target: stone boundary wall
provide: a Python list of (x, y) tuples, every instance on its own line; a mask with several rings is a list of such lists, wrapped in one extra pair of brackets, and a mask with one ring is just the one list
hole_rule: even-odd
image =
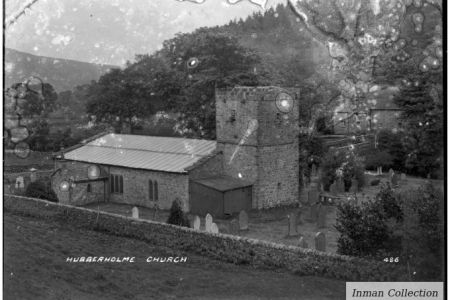
[(215, 234), (148, 220), (135, 219), (105, 212), (98, 212), (94, 210), (50, 202), (43, 200), (12, 195), (4, 195), (4, 210), (8, 212), (64, 222), (79, 228), (101, 231), (120, 236), (136, 238), (154, 244), (190, 252), (220, 260), (237, 264), (246, 264), (266, 268), (279, 268), (291, 271), (300, 275), (314, 275), (350, 281), (406, 281), (407, 273), (406, 268), (397, 264), (380, 262), (306, 249), (224, 234)]

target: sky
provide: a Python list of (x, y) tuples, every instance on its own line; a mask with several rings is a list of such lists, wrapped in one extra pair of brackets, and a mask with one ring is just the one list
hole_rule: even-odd
[[(164, 40), (170, 39), (178, 32), (190, 32), (200, 27), (222, 25), (234, 19), (245, 18), (254, 12), (262, 11), (280, 3), (287, 3), (287, 0), (268, 0), (264, 9), (260, 6), (265, 0), (128, 0), (39, 0), (14, 23), (5, 30), (5, 47), (38, 55), (96, 63), (123, 66), (127, 60), (133, 61), (136, 54), (142, 54), (151, 53), (159, 48)], [(5, 13), (7, 18), (29, 0), (7, 0), (5, 4)], [(199, 4), (194, 1), (203, 2)]]

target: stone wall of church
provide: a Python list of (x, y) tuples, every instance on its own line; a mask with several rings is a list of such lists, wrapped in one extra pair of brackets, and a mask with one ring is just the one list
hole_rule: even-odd
[[(106, 190), (103, 182), (95, 182), (89, 183), (91, 186), (91, 193), (87, 189), (88, 183), (77, 184), (70, 192), (62, 192), (59, 188), (61, 181), (66, 180), (72, 177), (75, 180), (87, 179), (87, 167), (91, 164), (79, 162), (66, 161), (64, 162), (58, 162), (56, 167), (61, 169), (52, 177), (52, 186), (56, 193), (60, 202), (65, 204), (78, 205), (83, 205), (100, 201), (100, 202), (109, 201), (117, 203), (123, 203), (152, 208), (157, 204), (160, 209), (170, 209), (173, 200), (180, 199), (184, 205), (186, 212), (189, 208), (189, 178), (187, 174), (172, 173), (144, 170), (133, 169), (113, 166), (105, 166), (99, 165), (102, 175), (109, 178), (110, 174), (121, 175), (123, 178), (123, 193), (111, 193), (110, 188), (109, 179), (106, 183)], [(157, 182), (158, 188), (158, 201), (150, 200), (149, 191), (150, 193), (149, 182), (151, 180)]]

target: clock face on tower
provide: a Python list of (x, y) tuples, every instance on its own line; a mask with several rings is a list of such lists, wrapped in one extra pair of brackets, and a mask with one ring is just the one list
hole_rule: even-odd
[(276, 98), (276, 105), (278, 110), (284, 113), (288, 113), (292, 111), (294, 105), (293, 100), (293, 98), (288, 94), (284, 92), (282, 92), (278, 94)]

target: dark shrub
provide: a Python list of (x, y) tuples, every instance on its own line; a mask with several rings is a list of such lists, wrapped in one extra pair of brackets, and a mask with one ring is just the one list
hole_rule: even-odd
[(47, 200), (53, 202), (58, 202), (58, 199), (55, 193), (48, 183), (47, 185), (45, 182), (39, 181), (34, 181), (36, 182), (31, 182), (27, 187), (25, 192), (25, 196), (28, 197), (42, 199)]
[(171, 210), (170, 208), (170, 214), (168, 218), (167, 223), (170, 224), (187, 227), (190, 227), (190, 223), (183, 211), (182, 209), (182, 205), (181, 200), (177, 199), (172, 202)]
[(400, 171), (406, 171), (405, 166), (405, 157), (407, 157), (407, 153), (402, 143), (403, 139), (403, 135), (399, 132), (395, 133), (389, 130), (383, 130), (378, 133), (378, 148), (380, 152), (384, 152), (389, 154), (391, 158), (388, 165), (383, 165), (383, 167), (390, 168)]
[(375, 186), (379, 185), (380, 181), (380, 179), (375, 179), (371, 181), (370, 184), (371, 186)]
[(316, 167), (320, 166), (323, 157), (325, 153), (325, 149), (323, 145), (322, 141), (319, 137), (312, 135), (307, 135), (303, 134), (299, 136), (300, 169), (305, 177), (310, 177), (312, 165), (315, 163)]
[(444, 266), (445, 233), (444, 228), (444, 197), (443, 192), (432, 185), (428, 184), (416, 190), (405, 190), (395, 194), (389, 185), (382, 186), (375, 199), (358, 206), (352, 203), (345, 203), (338, 206), (336, 229), (341, 233), (338, 239), (338, 253), (355, 256), (372, 257), (381, 260), (388, 257), (397, 257), (400, 264), (407, 266), (410, 280), (435, 281), (443, 280), (445, 271)]
[(390, 240), (390, 232), (388, 227), (384, 220), (384, 214), (383, 209), (377, 202), (368, 202), (359, 206), (352, 203), (345, 203), (338, 206), (338, 210), (336, 224), (336, 228), (340, 233), (337, 243), (337, 253), (342, 254), (356, 256), (375, 256), (381, 251), (386, 248), (385, 243)]
[(380, 166), (386, 169), (388, 169), (392, 167), (392, 165), (393, 159), (390, 153), (386, 151), (382, 151), (376, 150), (371, 152), (366, 155), (365, 164), (367, 169), (375, 169)]
[(445, 237), (444, 224), (445, 213), (444, 204), (444, 195), (442, 191), (436, 188), (430, 183), (414, 191), (404, 193), (400, 195), (404, 203), (403, 207), (405, 211), (404, 217), (403, 232), (404, 237), (403, 246), (403, 254), (411, 266), (412, 277), (417, 280), (443, 280), (444, 264)]
[(375, 198), (377, 202), (379, 202), (382, 206), (385, 214), (387, 218), (392, 218), (399, 222), (403, 219), (403, 213), (401, 209), (400, 202), (398, 198), (394, 193), (394, 191), (389, 184), (385, 184), (387, 185), (382, 185), (380, 190), (377, 194)]

